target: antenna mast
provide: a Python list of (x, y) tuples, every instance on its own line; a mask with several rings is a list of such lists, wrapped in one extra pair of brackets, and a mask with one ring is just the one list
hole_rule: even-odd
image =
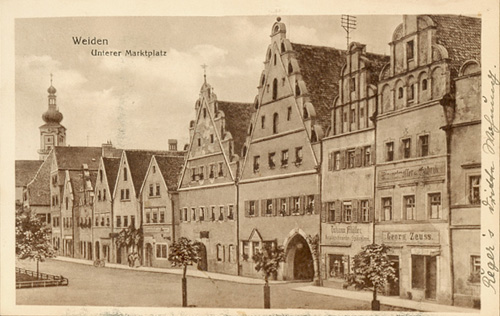
[(347, 15), (342, 15), (341, 18), (341, 26), (343, 27), (347, 34), (346, 36), (347, 42), (347, 50), (349, 49), (350, 33), (351, 30), (355, 30), (357, 21), (355, 16)]

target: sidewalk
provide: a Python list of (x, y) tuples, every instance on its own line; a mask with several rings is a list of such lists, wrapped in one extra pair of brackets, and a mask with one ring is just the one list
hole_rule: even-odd
[[(377, 296), (381, 304), (417, 310), (427, 312), (437, 312), (460, 313), (464, 313), (479, 314), (481, 310), (458, 307), (454, 306), (415, 301), (396, 297)], [(293, 290), (338, 297), (361, 300), (371, 302), (373, 296), (372, 292), (362, 291), (356, 291), (314, 286), (295, 287)]]
[[(264, 285), (264, 280), (246, 277), (216, 273), (191, 269), (188, 267), (186, 275), (188, 276), (216, 280), (240, 283), (243, 284), (257, 284)], [(107, 268), (123, 269), (127, 270), (142, 271), (160, 273), (164, 273), (182, 275), (182, 269), (178, 268), (165, 269), (165, 268), (144, 267), (140, 267), (132, 268), (127, 265), (108, 263), (104, 266)], [(88, 260), (71, 258), (62, 256), (57, 256), (54, 260), (76, 263), (80, 264), (93, 265), (93, 261)], [(270, 280), (269, 283), (272, 284), (284, 284), (289, 282), (283, 281), (274, 281)]]

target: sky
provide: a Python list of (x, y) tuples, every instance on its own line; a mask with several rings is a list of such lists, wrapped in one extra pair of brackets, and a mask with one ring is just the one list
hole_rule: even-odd
[[(15, 23), (15, 159), (38, 159), (37, 151), (40, 147), (39, 128), (44, 123), (41, 117), (48, 107), (47, 89), (50, 85), (50, 74), (53, 73), (53, 85), (57, 90), (57, 105), (64, 118), (61, 124), (67, 128), (67, 146), (98, 146), (110, 140), (116, 147), (126, 149), (167, 149), (168, 139), (178, 139), (180, 149), (189, 141), (189, 121), (195, 118), (194, 106), (203, 82), (203, 70), (201, 65), (206, 64), (207, 81), (211, 84), (219, 100), (253, 103), (270, 38), (271, 28), (277, 16), (263, 16), (211, 17), (94, 17), (17, 19)], [(287, 28), (287, 36), (292, 42), (346, 49), (346, 34), (340, 23), (340, 16), (281, 16)], [(402, 15), (375, 16), (357, 16), (357, 28), (351, 32), (352, 41), (366, 44), (367, 51), (389, 55), (389, 44), (394, 30), (402, 21)], [(167, 52), (165, 57), (137, 57), (91, 56), (91, 49), (108, 50), (162, 50)], [(109, 46), (74, 45), (73, 37), (108, 39)]]

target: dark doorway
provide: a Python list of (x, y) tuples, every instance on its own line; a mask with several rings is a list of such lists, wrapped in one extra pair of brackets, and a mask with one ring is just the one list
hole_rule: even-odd
[(391, 280), (388, 285), (388, 291), (387, 295), (394, 296), (399, 296), (400, 293), (399, 288), (400, 290), (399, 281), (399, 257), (397, 256), (388, 256), (389, 259), (392, 263), (395, 270), (395, 272), (396, 280)]
[(198, 270), (205, 271), (207, 271), (208, 267), (207, 260), (207, 253), (205, 245), (202, 243), (200, 243), (199, 246), (199, 255), (200, 259), (197, 266)]
[(437, 268), (436, 257), (434, 256), (427, 256), (426, 259), (426, 288), (425, 295), (427, 299), (436, 299), (436, 289), (437, 281), (436, 283), (437, 272)]
[(95, 242), (95, 243), (96, 259), (99, 260), (100, 258), (100, 245), (98, 241)]
[(146, 267), (150, 267), (152, 266), (152, 262), (153, 250), (152, 245), (149, 243), (146, 244), (145, 255), (145, 265)]
[(313, 280), (314, 274), (314, 265), (312, 255), (309, 246), (304, 238), (300, 235), (295, 235), (290, 241), (287, 248), (286, 257), (285, 278), (289, 280)]

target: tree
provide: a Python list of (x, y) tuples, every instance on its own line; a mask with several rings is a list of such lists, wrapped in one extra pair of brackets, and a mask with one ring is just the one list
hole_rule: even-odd
[(139, 248), (142, 244), (143, 240), (142, 228), (136, 229), (133, 223), (127, 228), (125, 228), (120, 231), (115, 242), (118, 248), (123, 248), (127, 249), (128, 255), (128, 262), (130, 267), (134, 267), (135, 263), (139, 258)]
[(307, 237), (307, 241), (310, 246), (312, 255), (313, 256), (314, 264), (315, 275), (314, 277), (316, 286), (317, 285), (321, 285), (321, 280), (319, 268), (319, 259), (320, 253), (319, 255), (320, 247), (320, 239), (318, 233), (314, 236), (308, 235)]
[(348, 275), (347, 279), (348, 285), (354, 285), (357, 290), (368, 288), (373, 290), (372, 310), (380, 310), (380, 303), (377, 299), (377, 292), (383, 290), (390, 281), (396, 281), (395, 269), (392, 264), (387, 255), (387, 253), (391, 248), (385, 245), (371, 244), (363, 247), (362, 251), (355, 255), (353, 259), (353, 274)]
[(277, 274), (280, 262), (284, 261), (284, 250), (282, 246), (272, 246), (268, 243), (264, 243), (262, 251), (258, 251), (251, 257), (255, 263), (255, 270), (258, 272), (262, 270), (265, 282), (264, 289), (264, 308), (270, 308), (270, 298), (269, 277)]
[(187, 267), (196, 263), (200, 260), (199, 253), (199, 242), (193, 242), (189, 239), (185, 237), (181, 237), (178, 241), (175, 242), (171, 245), (169, 254), (168, 259), (173, 267), (183, 267), (182, 282), (182, 306), (187, 308), (187, 284), (186, 277)]
[(35, 213), (30, 210), (24, 211), (20, 209), (16, 211), (16, 256), (22, 260), (28, 259), (37, 261), (37, 278), (39, 278), (39, 262), (44, 262), (46, 258), (55, 257), (54, 251), (51, 244), (51, 229), (45, 225), (45, 223), (41, 221)]

